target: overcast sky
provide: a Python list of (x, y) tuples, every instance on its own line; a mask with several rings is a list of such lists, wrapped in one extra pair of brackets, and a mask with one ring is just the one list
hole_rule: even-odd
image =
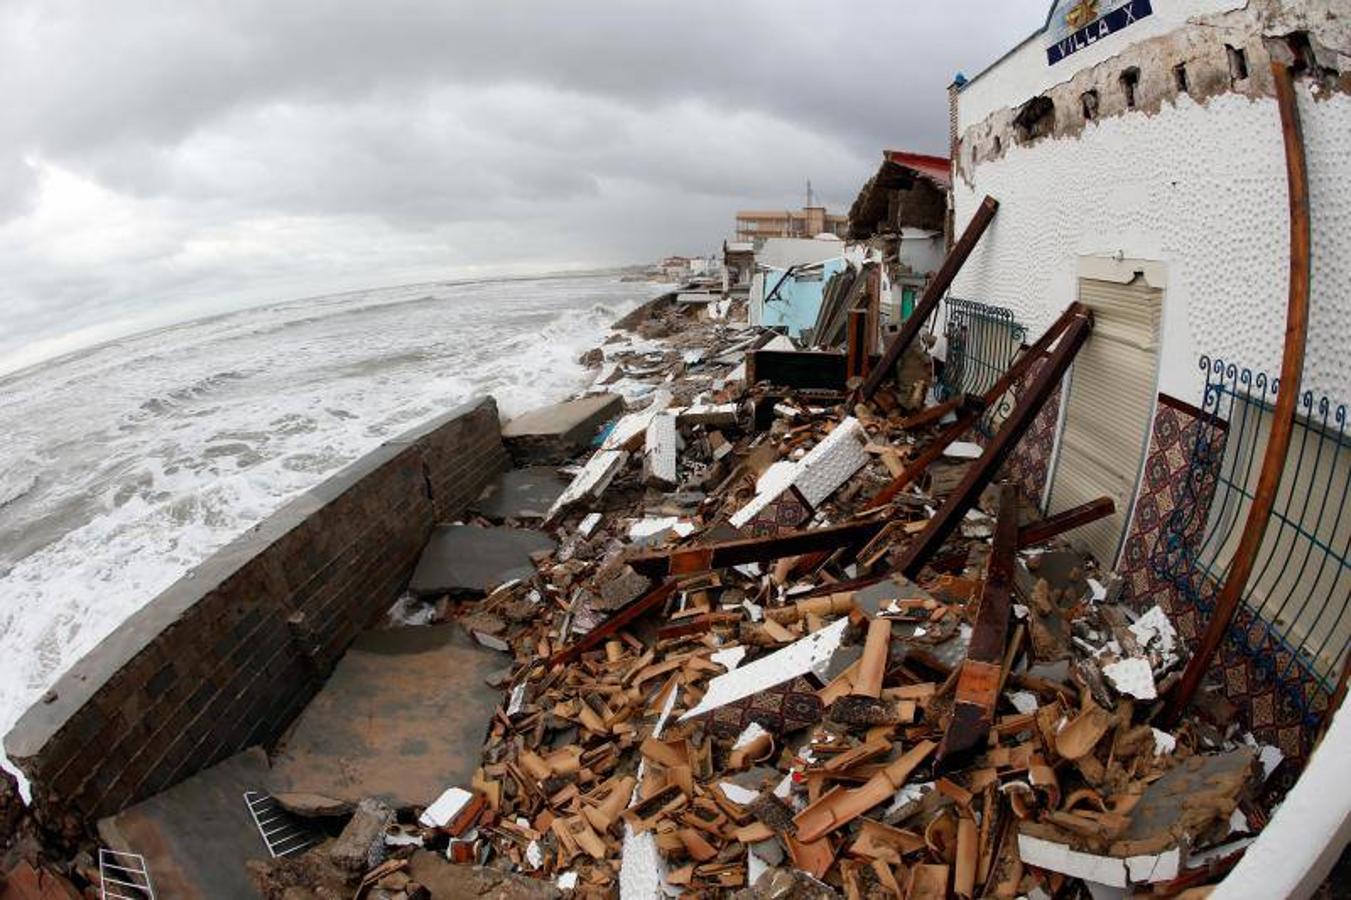
[(656, 2), (388, 0), (91, 0), (1, 0), (0, 16), (0, 284), (0, 371), (131, 330), (257, 302), (420, 280), (642, 262), (673, 252), (708, 252), (728, 234), (737, 207), (800, 207), (808, 177), (822, 203), (843, 212), (886, 148), (946, 152), (946, 86), (957, 71), (976, 72), (1043, 23), (1047, 0), (978, 0), (966, 3), (743, 0)]

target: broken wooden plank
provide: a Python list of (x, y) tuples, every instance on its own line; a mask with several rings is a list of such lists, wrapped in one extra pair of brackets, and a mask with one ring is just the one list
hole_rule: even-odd
[(1092, 312), (1081, 307), (1073, 316), (1059, 342), (980, 457), (972, 463), (966, 475), (925, 529), (906, 549), (898, 567), (901, 573), (914, 580), (972, 507), (1055, 390), (1092, 328)]
[(1104, 496), (1024, 526), (1019, 532), (1017, 542), (1018, 548), (1022, 549), (1044, 543), (1052, 538), (1073, 529), (1111, 515), (1115, 512), (1115, 505), (1112, 498)]
[(628, 559), (628, 563), (638, 572), (654, 577), (663, 577), (669, 574), (688, 574), (724, 567), (742, 565), (821, 551), (865, 544), (885, 526), (885, 521), (875, 519), (852, 522), (824, 528), (806, 530), (773, 537), (740, 539), (709, 544), (636, 554)]
[(1000, 486), (1000, 503), (992, 549), (966, 659), (961, 663), (952, 715), (938, 750), (936, 762), (941, 765), (972, 750), (982, 742), (992, 722), (1000, 685), (1005, 642), (1010, 615), (1016, 547), (1018, 511), (1017, 489), (1011, 482)]
[(656, 587), (624, 606), (574, 644), (557, 653), (548, 660), (551, 667), (573, 661), (585, 653), (599, 646), (609, 637), (633, 621), (662, 604), (673, 594), (679, 584), (675, 579), (668, 579)]
[(987, 194), (958, 241), (948, 253), (939, 269), (933, 276), (911, 315), (888, 345), (881, 359), (860, 389), (862, 400), (870, 399), (884, 380), (892, 375), (897, 362), (922, 329), (990, 223), (998, 209), (998, 201)]

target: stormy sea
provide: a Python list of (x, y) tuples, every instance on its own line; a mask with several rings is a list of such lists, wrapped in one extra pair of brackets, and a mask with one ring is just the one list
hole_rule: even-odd
[(461, 283), (431, 283), (318, 297), (240, 311), (131, 336), (0, 377), (0, 735), (62, 672), (133, 612), (220, 547), (308, 488), (390, 437), (478, 395), (493, 394), (505, 416), (570, 394), (590, 381), (578, 354), (602, 341), (610, 324), (658, 291), (656, 284), (623, 282), (613, 273)]

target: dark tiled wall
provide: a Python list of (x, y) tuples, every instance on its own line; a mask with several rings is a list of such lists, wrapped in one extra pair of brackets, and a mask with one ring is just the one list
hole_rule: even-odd
[(434, 523), (456, 518), (495, 474), (508, 466), (495, 402), (489, 398), (459, 409), (387, 443), (291, 503), (216, 554), (142, 608), (64, 675), (49, 695), (28, 711), (5, 739), (6, 752), (33, 781), (35, 804), (52, 825), (60, 811), (84, 817), (113, 813), (247, 747), (275, 740), (311, 697), (354, 636), (391, 604), (403, 587)]

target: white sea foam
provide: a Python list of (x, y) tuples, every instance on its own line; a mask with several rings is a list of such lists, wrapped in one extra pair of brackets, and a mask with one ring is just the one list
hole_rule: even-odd
[(139, 335), (0, 378), (0, 735), (67, 668), (135, 610), (219, 548), (299, 493), (387, 439), (474, 396), (492, 393), (506, 416), (569, 393), (590, 381), (576, 357), (602, 340), (611, 322), (655, 292), (652, 285), (619, 283), (612, 275), (456, 284), (427, 284), (316, 298), (245, 311)]

